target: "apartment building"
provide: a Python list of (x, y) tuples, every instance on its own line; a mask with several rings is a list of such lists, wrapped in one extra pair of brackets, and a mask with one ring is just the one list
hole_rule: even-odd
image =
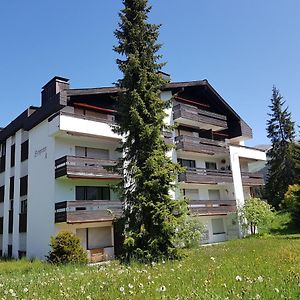
[[(120, 176), (108, 170), (107, 166), (113, 166), (121, 154), (116, 150), (122, 138), (112, 131), (112, 126), (118, 116), (115, 105), (115, 97), (120, 90), (116, 87), (79, 89), (71, 89), (67, 78), (55, 77), (42, 88), (41, 107), (30, 107), (4, 128), (0, 130), (0, 246), (1, 254), (13, 257), (32, 257), (45, 258), (49, 250), (50, 237), (63, 230), (71, 231), (79, 237), (82, 245), (87, 251), (91, 261), (114, 258), (115, 238), (114, 223), (122, 215), (122, 205), (113, 186), (120, 181)], [(249, 164), (265, 159), (265, 153), (260, 150), (244, 146), (244, 141), (252, 138), (252, 130), (212, 87), (207, 80), (199, 81), (169, 83), (162, 92), (161, 98), (165, 100), (173, 99), (173, 106), (167, 111), (166, 124), (177, 124), (176, 130), (165, 134), (166, 141), (175, 145), (169, 154), (172, 160), (186, 167), (186, 171), (178, 176), (178, 186), (173, 197), (179, 197), (183, 194), (189, 199), (191, 215), (200, 218), (207, 228), (202, 243), (216, 242), (237, 238), (240, 234), (236, 211), (251, 194), (253, 188), (264, 184), (261, 174), (249, 173)]]

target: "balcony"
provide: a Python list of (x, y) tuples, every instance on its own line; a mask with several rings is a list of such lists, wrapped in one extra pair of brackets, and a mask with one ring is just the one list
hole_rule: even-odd
[(103, 222), (108, 221), (112, 221), (122, 215), (122, 205), (120, 201), (98, 200), (94, 200), (90, 201), (86, 200), (77, 200), (73, 201), (66, 201), (55, 203), (55, 223), (60, 223), (65, 222), (70, 224), (77, 223)]
[(89, 136), (100, 137), (108, 139), (114, 139), (120, 140), (122, 137), (112, 131), (112, 125), (114, 122), (114, 116), (107, 114), (103, 114), (103, 116), (91, 116), (68, 112), (61, 111), (48, 119), (49, 127), (49, 134), (55, 136), (65, 135), (65, 133), (82, 136), (80, 135)]
[(179, 175), (179, 181), (188, 183), (209, 184), (228, 183), (232, 183), (233, 181), (232, 175), (231, 171), (225, 170), (214, 170), (202, 168), (192, 168), (187, 170)]
[(265, 184), (263, 176), (263, 174), (258, 173), (242, 172), (242, 180), (243, 186), (261, 186)]
[(237, 209), (235, 200), (191, 200), (189, 205), (190, 209), (192, 215), (206, 216), (217, 215), (226, 215), (230, 213), (236, 212)]
[(177, 136), (175, 139), (176, 147), (177, 150), (200, 153), (211, 155), (218, 154), (224, 154), (229, 153), (228, 149), (225, 146), (225, 142), (217, 141), (209, 139), (182, 135), (181, 136)]
[[(204, 184), (214, 184), (229, 183), (233, 183), (232, 172), (229, 170), (216, 170), (201, 168), (191, 168), (180, 174), (178, 180), (181, 182), (189, 183)], [(260, 186), (264, 185), (263, 175), (258, 173), (242, 172), (242, 182), (243, 186)]]
[(121, 179), (121, 176), (108, 170), (107, 167), (115, 166), (117, 162), (113, 160), (103, 160), (83, 157), (73, 156), (65, 156), (60, 158), (55, 161), (55, 178), (66, 176), (69, 178), (105, 179), (110, 180), (112, 179), (115, 180)]
[(173, 117), (176, 122), (181, 124), (199, 127), (203, 129), (216, 131), (218, 130), (222, 130), (227, 128), (227, 117), (223, 115), (215, 113), (200, 109), (196, 107), (180, 103), (174, 106), (173, 111)]

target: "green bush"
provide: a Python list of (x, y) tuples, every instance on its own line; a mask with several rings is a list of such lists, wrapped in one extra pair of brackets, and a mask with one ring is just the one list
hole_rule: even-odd
[(274, 213), (272, 207), (267, 203), (259, 198), (251, 198), (246, 200), (244, 205), (239, 211), (240, 220), (243, 228), (246, 234), (249, 230), (251, 234), (256, 234), (258, 228), (259, 230), (263, 227), (267, 226), (271, 223), (274, 218)]
[(47, 258), (48, 262), (59, 264), (65, 264), (69, 263), (80, 264), (87, 264), (87, 253), (82, 247), (80, 243), (80, 239), (70, 232), (64, 231), (58, 233), (56, 237), (51, 237), (51, 241), (50, 243), (51, 249)]
[(176, 248), (191, 248), (199, 245), (202, 235), (204, 231), (204, 226), (200, 220), (196, 217), (187, 217), (185, 220), (180, 226), (176, 228), (176, 232), (175, 236), (173, 240), (173, 243)]
[(299, 184), (295, 184), (289, 186), (287, 191), (284, 196), (284, 200), (282, 202), (282, 207), (291, 213), (292, 219), (295, 224), (300, 225), (300, 186)]

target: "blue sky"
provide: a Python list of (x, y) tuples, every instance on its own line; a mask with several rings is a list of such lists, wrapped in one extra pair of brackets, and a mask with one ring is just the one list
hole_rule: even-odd
[[(172, 75), (172, 81), (183, 81), (207, 79), (223, 97), (245, 120), (254, 130), (254, 139), (247, 144), (254, 145), (268, 142), (265, 127), (273, 83), (277, 86), (286, 100), (294, 120), (300, 125), (299, 93), (300, 71), (300, 0), (276, 0), (211, 0), (207, 1), (197, 0), (169, 0), (157, 1), (151, 0), (153, 8), (150, 18), (151, 22), (162, 24), (160, 40), (163, 45), (161, 51), (167, 64), (164, 70)], [(121, 0), (116, 1), (82, 0), (16, 0), (12, 1), (1, 1), (0, 8), (0, 73), (1, 103), (0, 126), (6, 126), (9, 122), (30, 105), (39, 105), (41, 88), (54, 74), (70, 78), (72, 88), (103, 86), (109, 86), (121, 76), (115, 63), (116, 55), (111, 49), (117, 42), (113, 34), (118, 22), (118, 12), (122, 6)]]

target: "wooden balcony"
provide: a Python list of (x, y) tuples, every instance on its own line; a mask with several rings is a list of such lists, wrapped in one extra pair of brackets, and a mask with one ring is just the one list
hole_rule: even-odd
[[(233, 183), (232, 172), (229, 170), (214, 170), (202, 168), (191, 168), (180, 174), (178, 179), (180, 182), (204, 184), (212, 184), (229, 183)], [(258, 173), (242, 172), (242, 182), (243, 186), (260, 186), (264, 185), (263, 175)]]
[(189, 204), (190, 210), (192, 215), (210, 216), (213, 215), (226, 215), (230, 213), (236, 212), (237, 209), (235, 200), (191, 200)]
[(243, 186), (261, 186), (265, 184), (263, 176), (263, 174), (258, 173), (242, 172), (242, 180)]
[(87, 200), (76, 200), (74, 201), (66, 201), (55, 203), (55, 223), (60, 223), (65, 222), (70, 224), (77, 223), (103, 222), (108, 221), (112, 221), (122, 215), (122, 205), (120, 201), (98, 200), (89, 201)]
[(231, 171), (225, 170), (214, 170), (202, 168), (191, 168), (179, 175), (179, 181), (189, 183), (209, 184), (228, 183), (232, 183), (233, 181), (232, 175)]
[(106, 168), (116, 165), (117, 162), (113, 160), (103, 160), (83, 157), (73, 156), (65, 156), (55, 161), (55, 178), (60, 178), (58, 177), (66, 176), (70, 178), (84, 178), (105, 179), (109, 180), (114, 179), (119, 179), (122, 177), (118, 174), (114, 173)]
[(177, 136), (175, 139), (176, 147), (177, 150), (200, 153), (211, 155), (218, 154), (226, 154), (229, 152), (225, 145), (225, 142), (217, 141), (209, 139), (182, 135), (181, 136)]
[(218, 130), (222, 130), (227, 128), (227, 117), (223, 115), (215, 113), (200, 109), (195, 106), (188, 105), (180, 103), (173, 107), (173, 117), (176, 122), (187, 125), (196, 126), (200, 127), (200, 128), (209, 130), (210, 129), (215, 131)]

